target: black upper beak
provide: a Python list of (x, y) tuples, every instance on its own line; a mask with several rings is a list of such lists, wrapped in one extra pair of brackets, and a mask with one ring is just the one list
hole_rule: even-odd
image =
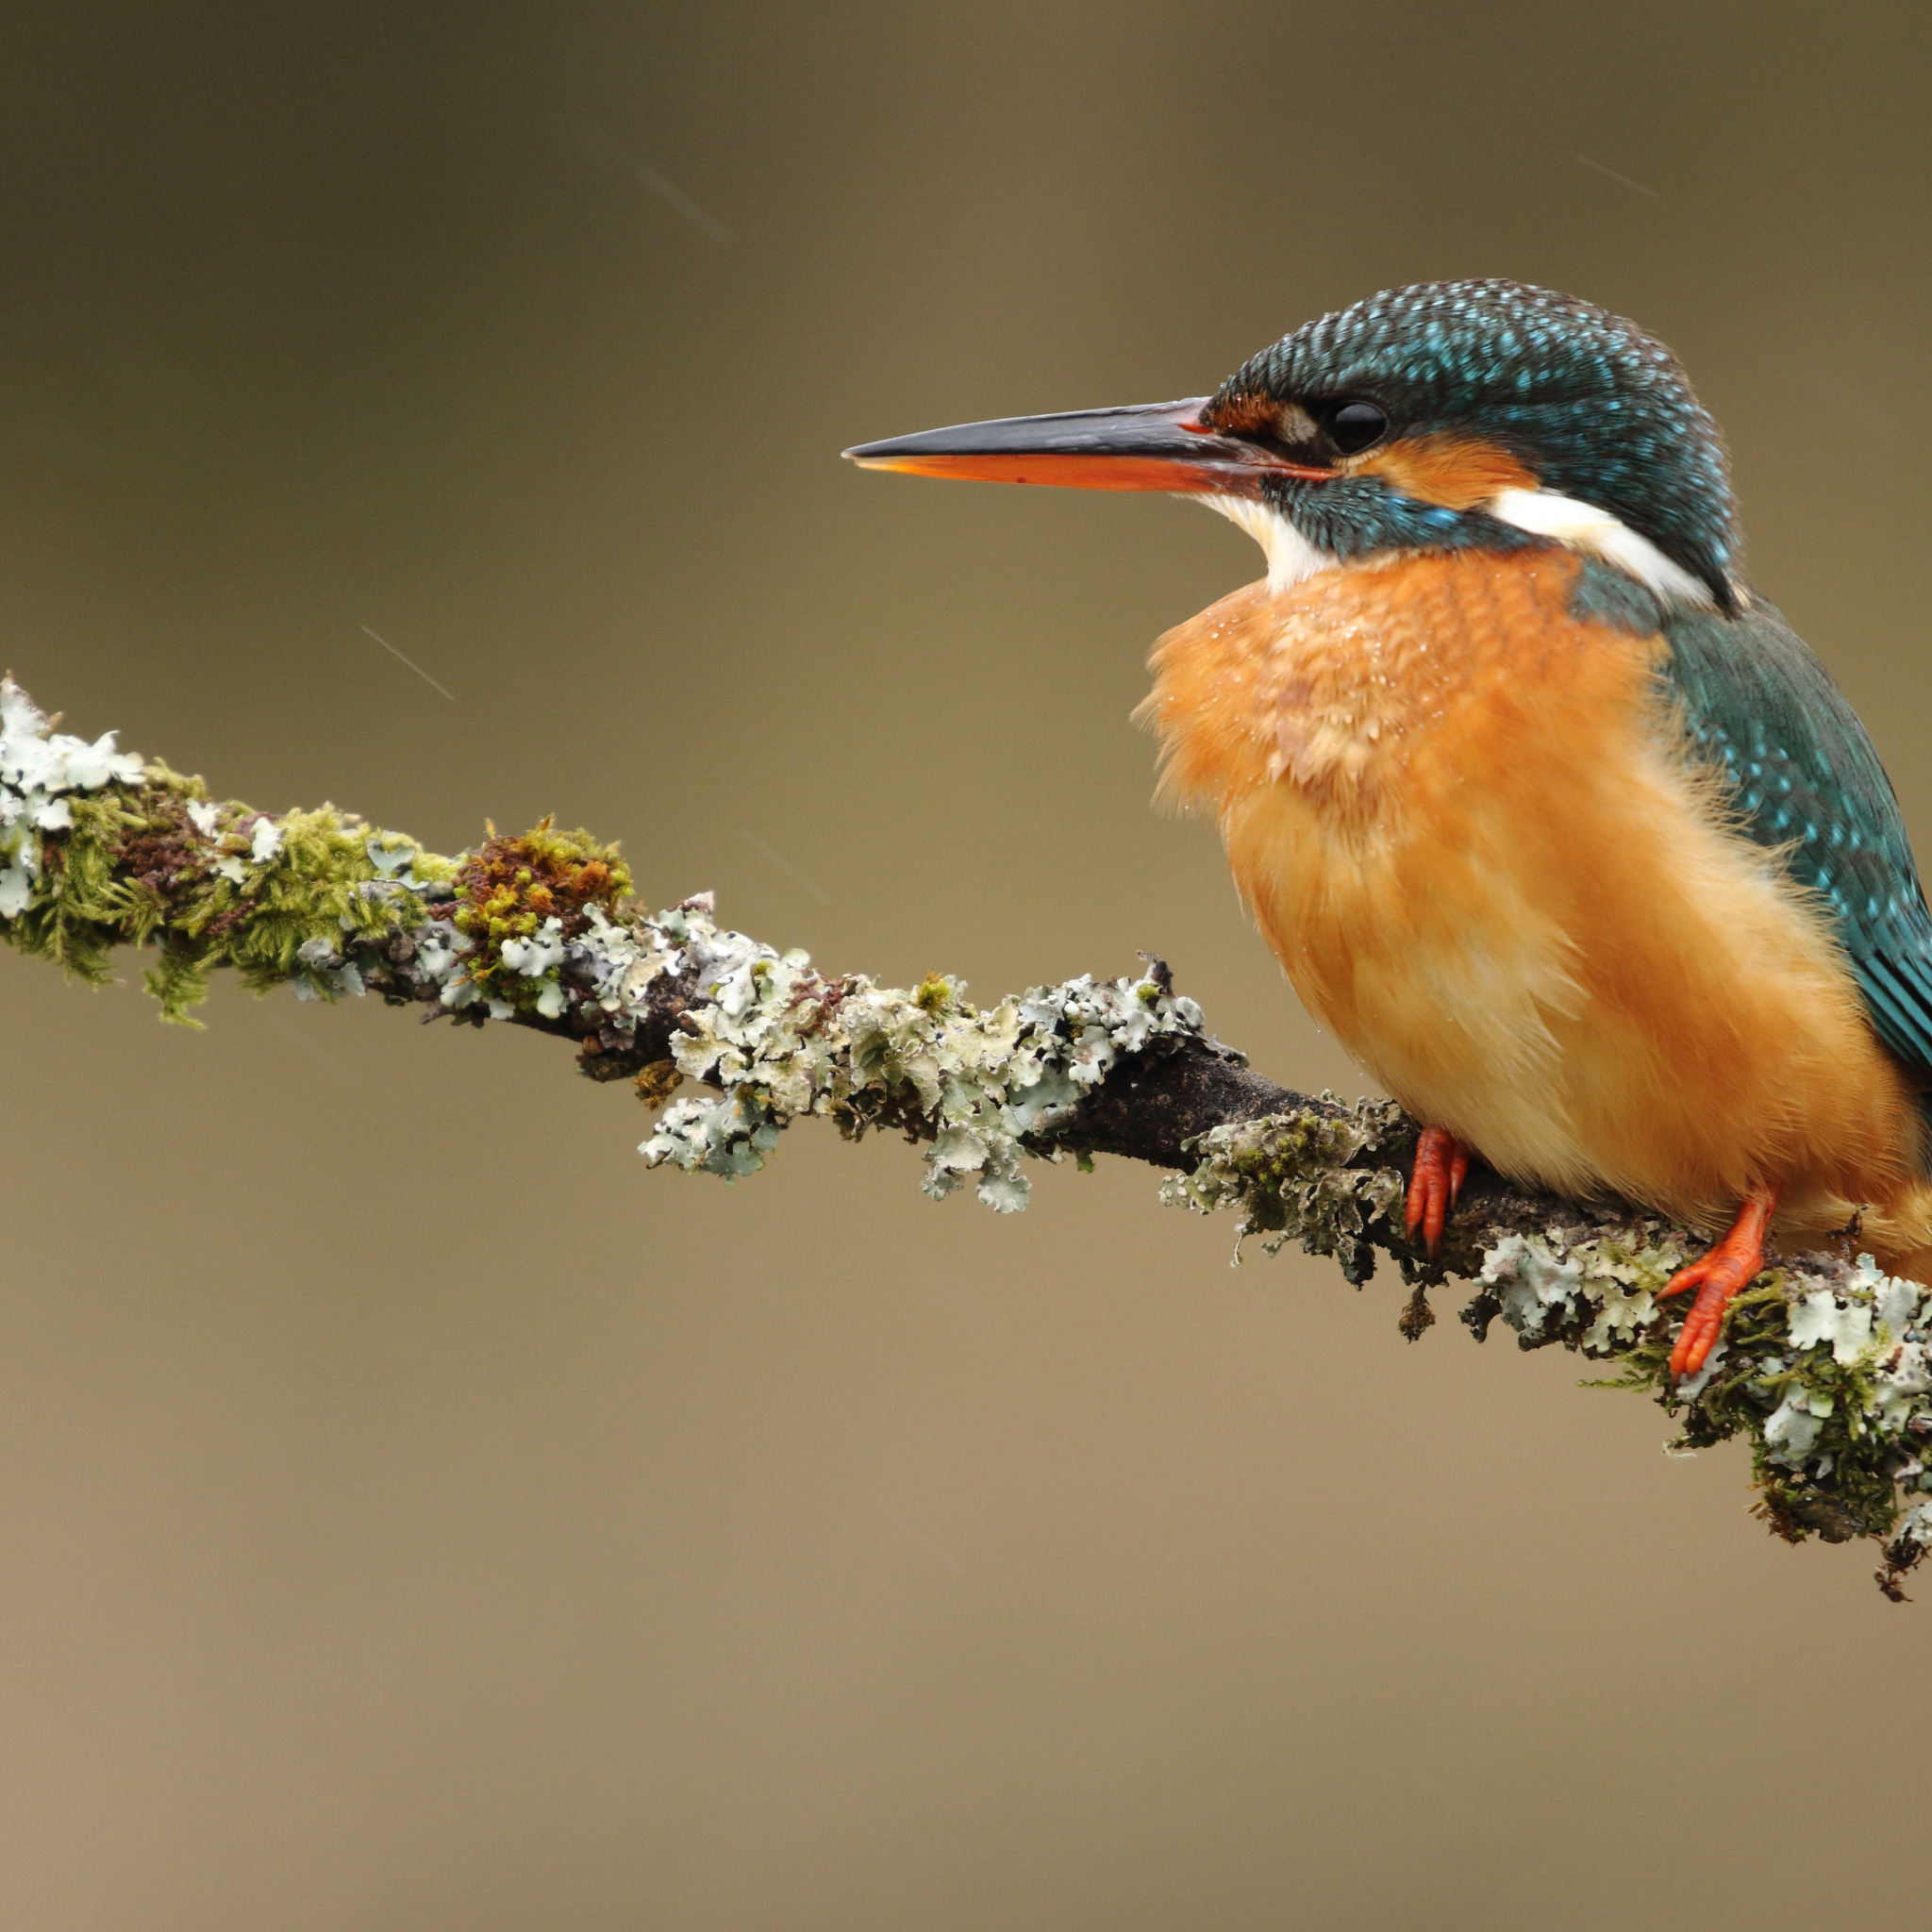
[(1208, 398), (1197, 397), (1177, 402), (1000, 419), (933, 430), (853, 447), (842, 453), (861, 466), (951, 477), (1081, 488), (1253, 496), (1266, 475), (1325, 479), (1332, 471), (1293, 462), (1275, 449), (1206, 427), (1200, 417)]

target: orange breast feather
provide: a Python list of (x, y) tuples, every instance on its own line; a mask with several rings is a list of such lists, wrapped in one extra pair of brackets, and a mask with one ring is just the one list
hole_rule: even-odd
[(1725, 1222), (1747, 1186), (1768, 1180), (1785, 1191), (1784, 1226), (1838, 1225), (1855, 1205), (1900, 1201), (1918, 1131), (1910, 1093), (1869, 1027), (1842, 957), (1818, 908), (1727, 821), (1714, 780), (1691, 763), (1657, 679), (1665, 646), (1569, 614), (1575, 559), (1539, 549), (1505, 557), (1467, 553), (1329, 570), (1280, 591), (1259, 583), (1235, 593), (1160, 640), (1146, 714), (1164, 741), (1163, 791), (1218, 818), (1239, 888), (1304, 1002), (1418, 1118), (1447, 1127), (1507, 1174), (1570, 1192), (1614, 1190), (1706, 1224)]

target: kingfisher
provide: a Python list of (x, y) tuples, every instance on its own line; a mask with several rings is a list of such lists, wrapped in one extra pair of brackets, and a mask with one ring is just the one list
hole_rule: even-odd
[(1162, 796), (1216, 819), (1240, 894), (1306, 1008), (1423, 1126), (1405, 1216), (1434, 1257), (1474, 1156), (1519, 1183), (1579, 1199), (1619, 1194), (1712, 1238), (1663, 1292), (1695, 1291), (1668, 1364), (1674, 1379), (1705, 1368), (1734, 1296), (1764, 1271), (1766, 1243), (1857, 1231), (1884, 1266), (1932, 1280), (1932, 923), (1897, 800), (1869, 735), (1819, 658), (1745, 579), (1725, 444), (1674, 354), (1641, 327), (1579, 298), (1503, 278), (1405, 286), (1307, 323), (1243, 363), (1209, 395), (1165, 403), (984, 421), (861, 445), (844, 453), (860, 465), (926, 475), (1191, 495), (1257, 539), (1268, 572), (1158, 640), (1143, 717), (1161, 741)]

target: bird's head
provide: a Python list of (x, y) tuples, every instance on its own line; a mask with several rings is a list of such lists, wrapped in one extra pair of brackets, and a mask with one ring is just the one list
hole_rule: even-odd
[(1723, 440), (1671, 351), (1631, 324), (1579, 299), (1502, 279), (1423, 284), (1389, 291), (1307, 324), (1245, 362), (1210, 395), (1174, 403), (981, 422), (859, 446), (845, 453), (863, 466), (988, 480), (1178, 492), (1202, 498), (1246, 527), (1268, 551), (1271, 579), (1285, 585), (1334, 562), (1395, 552), (1560, 543), (1612, 563), (1667, 601), (1734, 608), (1735, 514)]

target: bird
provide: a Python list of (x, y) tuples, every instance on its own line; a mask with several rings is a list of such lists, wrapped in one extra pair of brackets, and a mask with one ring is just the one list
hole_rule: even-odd
[(1159, 639), (1142, 717), (1160, 740), (1162, 797), (1216, 820), (1240, 894), (1304, 1006), (1422, 1126), (1405, 1221), (1435, 1258), (1474, 1157), (1514, 1181), (1573, 1198), (1622, 1197), (1687, 1225), (1710, 1242), (1665, 1285), (1665, 1297), (1693, 1291), (1667, 1365), (1676, 1386), (1707, 1367), (1734, 1298), (1765, 1272), (1767, 1244), (1857, 1232), (1883, 1266), (1932, 1279), (1932, 922), (1897, 799), (1869, 734), (1822, 661), (1745, 578), (1726, 444), (1674, 354), (1639, 325), (1577, 296), (1494, 277), (1397, 287), (1306, 323), (1244, 362), (1210, 393), (1175, 402), (983, 421), (863, 444), (843, 453), (859, 466), (934, 476), (1181, 494), (1210, 506), (1258, 541), (1267, 572)]

